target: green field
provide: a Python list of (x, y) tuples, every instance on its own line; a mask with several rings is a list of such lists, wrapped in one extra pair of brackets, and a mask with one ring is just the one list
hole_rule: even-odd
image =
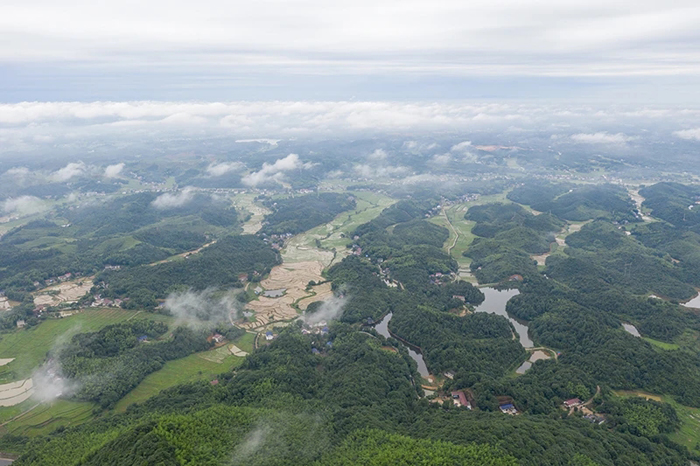
[(29, 400), (25, 403), (32, 403), (33, 408), (29, 410), (6, 425), (1, 429), (5, 432), (17, 435), (22, 435), (31, 436), (48, 434), (57, 428), (63, 426), (77, 425), (90, 420), (93, 416), (92, 412), (96, 405), (89, 402), (82, 402), (63, 400), (58, 400), (48, 404), (41, 404), (35, 405), (35, 402)]
[(235, 345), (242, 350), (248, 353), (252, 353), (253, 349), (254, 339), (255, 341), (256, 334), (251, 332), (247, 332), (244, 335), (234, 342)]
[(676, 409), (678, 416), (681, 421), (681, 428), (676, 432), (670, 435), (670, 438), (677, 443), (684, 446), (697, 455), (700, 455), (700, 409), (683, 406), (677, 403), (668, 397), (664, 397), (664, 401), (669, 403)]
[(675, 350), (680, 349), (680, 346), (676, 344), (664, 342), (647, 337), (643, 337), (643, 339), (656, 347), (657, 347), (664, 350)]
[(73, 335), (77, 333), (95, 331), (108, 325), (118, 323), (138, 315), (137, 317), (168, 322), (173, 318), (158, 314), (124, 310), (117, 308), (108, 308), (106, 309), (87, 309), (75, 315), (61, 319), (49, 319), (34, 327), (25, 329), (17, 330), (7, 334), (3, 334), (0, 340), (0, 358), (16, 358), (12, 362), (5, 366), (0, 367), (0, 384), (28, 377), (33, 371), (45, 358), (50, 349), (56, 345), (66, 341)]
[(345, 251), (348, 244), (352, 241), (350, 237), (352, 233), (358, 226), (368, 222), (378, 216), (383, 210), (397, 201), (384, 195), (371, 192), (349, 192), (356, 197), (357, 204), (354, 210), (344, 212), (338, 215), (330, 222), (316, 227), (304, 233), (297, 235), (287, 243), (286, 247), (282, 254), (284, 262), (294, 262), (318, 260), (328, 266), (334, 262), (341, 260), (344, 256), (340, 254), (335, 255), (331, 250)]
[[(167, 362), (163, 368), (147, 376), (141, 383), (118, 402), (115, 408), (115, 412), (123, 412), (131, 404), (144, 401), (157, 394), (162, 390), (176, 385), (202, 379), (212, 379), (217, 375), (229, 371), (242, 363), (244, 358), (234, 356), (228, 353), (227, 346), (213, 350), (194, 354), (181, 359)], [(246, 334), (243, 338), (250, 339), (252, 348), (252, 334)], [(236, 345), (240, 348), (247, 345), (238, 341)]]
[(677, 403), (672, 397), (653, 395), (640, 391), (616, 391), (615, 394), (622, 397), (637, 396), (648, 398), (670, 404), (676, 411), (681, 422), (681, 426), (679, 430), (669, 435), (670, 439), (677, 443), (686, 447), (696, 455), (700, 454), (700, 409), (685, 406)]

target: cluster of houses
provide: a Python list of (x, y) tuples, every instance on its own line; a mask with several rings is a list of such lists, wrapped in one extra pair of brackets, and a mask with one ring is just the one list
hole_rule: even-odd
[(453, 281), (456, 277), (453, 272), (447, 273), (436, 272), (436, 273), (430, 275), (429, 278), (430, 284), (439, 285), (445, 282)]
[(42, 281), (37, 281), (33, 282), (34, 288), (40, 288), (43, 286), (49, 286), (57, 283), (61, 283), (69, 280), (76, 277), (80, 277), (82, 275), (78, 272), (74, 273), (69, 272), (62, 275), (54, 278), (50, 278)]
[(275, 234), (269, 235), (263, 234), (263, 241), (271, 246), (274, 250), (279, 250), (283, 249), (285, 241), (289, 240), (293, 235), (290, 233), (285, 233), (280, 235)]
[(90, 307), (121, 307), (124, 300), (118, 298), (113, 300), (106, 298), (102, 298), (100, 294), (96, 294), (93, 301)]

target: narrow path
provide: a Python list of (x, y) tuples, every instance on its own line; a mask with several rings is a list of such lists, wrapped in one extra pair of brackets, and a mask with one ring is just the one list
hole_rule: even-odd
[(451, 245), (449, 246), (447, 251), (449, 256), (451, 256), (451, 252), (454, 247), (455, 247), (458, 240), (460, 236), (456, 229), (455, 229), (448, 216), (444, 207), (442, 209), (442, 213), (446, 220), (450, 228), (453, 232), (455, 236), (453, 241)]
[(583, 406), (588, 406), (593, 402), (594, 398), (598, 396), (600, 394), (601, 390), (599, 385), (597, 385), (595, 394), (587, 401), (584, 404), (583, 402)]

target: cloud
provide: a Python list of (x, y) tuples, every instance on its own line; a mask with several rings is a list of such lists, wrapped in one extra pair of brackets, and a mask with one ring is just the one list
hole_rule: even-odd
[(230, 317), (236, 319), (242, 306), (236, 298), (236, 293), (232, 292), (222, 293), (212, 288), (201, 291), (190, 290), (172, 293), (167, 297), (164, 306), (176, 319), (175, 325), (186, 325), (195, 329), (212, 326), (221, 322), (228, 321)]
[(408, 167), (398, 166), (391, 166), (363, 164), (355, 164), (353, 169), (357, 175), (363, 178), (378, 178), (399, 176), (406, 175), (409, 171)]
[(213, 163), (208, 166), (206, 170), (209, 175), (215, 177), (221, 176), (227, 173), (240, 171), (244, 169), (245, 165), (240, 162), (223, 162), (217, 164)]
[(74, 380), (70, 380), (64, 377), (60, 364), (56, 359), (50, 359), (47, 364), (43, 365), (32, 374), (32, 378), (34, 391), (32, 397), (41, 402), (50, 402), (62, 396), (69, 397), (77, 391), (80, 385)]
[(455, 145), (454, 144), (450, 150), (454, 152), (464, 151), (468, 151), (470, 149), (471, 145), (471, 141), (465, 141)]
[(158, 209), (167, 209), (180, 207), (190, 202), (194, 197), (195, 192), (193, 188), (189, 187), (185, 187), (182, 191), (174, 193), (165, 193), (157, 197), (151, 204), (154, 207)]
[(445, 165), (451, 162), (452, 160), (452, 155), (448, 153), (444, 153), (446, 154), (437, 154), (432, 157), (432, 162), (438, 165)]
[(348, 298), (344, 296), (340, 297), (335, 295), (330, 298), (325, 300), (316, 312), (309, 314), (305, 314), (303, 318), (306, 324), (311, 325), (316, 325), (322, 323), (327, 323), (333, 320), (336, 320), (341, 317), (345, 306), (347, 304)]
[(110, 165), (105, 168), (104, 175), (107, 178), (114, 178), (118, 176), (122, 171), (125, 165), (124, 163), (120, 163), (116, 164)]
[(594, 144), (624, 144), (637, 138), (627, 136), (622, 133), (611, 134), (606, 132), (598, 132), (596, 133), (580, 133), (571, 135), (570, 139), (577, 143)]
[(8, 175), (14, 177), (23, 177), (21, 178), (28, 176), (31, 172), (28, 168), (24, 167), (15, 167), (6, 171), (6, 175)]
[(370, 154), (367, 158), (370, 160), (375, 161), (381, 161), (386, 160), (388, 156), (387, 152), (383, 149), (376, 149), (375, 151)]
[(272, 181), (280, 181), (284, 173), (292, 170), (304, 168), (304, 164), (302, 164), (297, 154), (289, 154), (289, 155), (281, 159), (276, 160), (273, 164), (263, 163), (262, 167), (259, 171), (251, 173), (243, 177), (242, 181), (245, 185), (253, 187)]
[(40, 199), (33, 196), (26, 195), (18, 197), (6, 199), (2, 204), (3, 211), (7, 214), (23, 215), (29, 215), (41, 212), (46, 209), (45, 203)]
[(700, 141), (700, 128), (691, 129), (676, 131), (673, 134), (678, 137), (683, 139), (690, 140), (695, 140)]
[(50, 180), (58, 182), (64, 182), (69, 180), (74, 177), (84, 174), (86, 169), (86, 165), (82, 162), (71, 162), (64, 167), (58, 170), (50, 175)]

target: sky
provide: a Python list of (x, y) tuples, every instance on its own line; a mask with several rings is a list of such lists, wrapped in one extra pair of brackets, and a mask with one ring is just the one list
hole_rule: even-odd
[(185, 101), (358, 100), (427, 101), (486, 100), (581, 101), (697, 105), (700, 101), (700, 4), (695, 0), (530, 0), (357, 0), (349, 3), (312, 0), (266, 0), (251, 2), (224, 0), (185, 1), (181, 0), (3, 0), (0, 4), (0, 102), (45, 101)]

